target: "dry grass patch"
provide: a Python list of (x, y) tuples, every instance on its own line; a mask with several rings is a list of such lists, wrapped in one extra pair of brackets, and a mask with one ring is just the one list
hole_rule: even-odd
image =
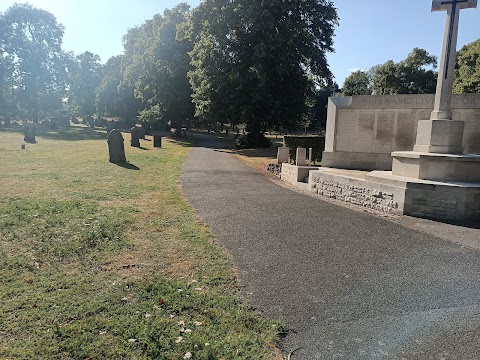
[(21, 150), (22, 134), (14, 131), (0, 131), (0, 162), (2, 166), (2, 186), (0, 190), (0, 314), (0, 358), (17, 359), (83, 359), (90, 358), (181, 359), (189, 352), (197, 359), (267, 359), (280, 358), (278, 351), (271, 347), (281, 330), (278, 324), (260, 317), (237, 295), (235, 278), (230, 262), (205, 226), (200, 223), (178, 189), (178, 181), (189, 144), (164, 141), (162, 149), (154, 149), (151, 142), (144, 142), (145, 149), (130, 148), (128, 134), (124, 134), (127, 160), (139, 170), (109, 163), (106, 136), (87, 128), (74, 128), (62, 133), (39, 130), (38, 143)]

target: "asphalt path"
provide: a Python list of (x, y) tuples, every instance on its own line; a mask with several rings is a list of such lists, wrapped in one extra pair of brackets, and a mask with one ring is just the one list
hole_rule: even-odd
[(294, 359), (480, 359), (480, 251), (401, 225), (372, 214), (356, 211), (295, 192), (279, 186), (229, 153), (221, 150), (219, 143), (205, 137), (192, 149), (184, 166), (182, 185), (185, 195), (232, 257), (244, 293), (255, 308), (269, 316), (283, 321), (288, 331), (281, 345), (285, 354)]

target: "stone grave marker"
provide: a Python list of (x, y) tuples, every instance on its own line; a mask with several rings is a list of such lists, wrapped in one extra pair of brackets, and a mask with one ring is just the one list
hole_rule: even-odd
[(139, 135), (138, 128), (137, 126), (133, 126), (130, 130), (131, 138), (131, 146), (134, 147), (140, 147)]
[(157, 148), (161, 148), (162, 146), (162, 138), (160, 134), (155, 134), (153, 135), (153, 139), (154, 147)]
[(138, 129), (139, 139), (141, 139), (145, 140), (146, 131), (145, 127), (141, 124), (138, 124), (136, 125)]
[(27, 143), (36, 143), (36, 131), (35, 124), (33, 123), (28, 123), (25, 125), (24, 132), (24, 141)]
[(277, 164), (280, 164), (288, 162), (289, 158), (289, 154), (290, 148), (288, 147), (278, 147), (277, 156)]
[(115, 127), (115, 122), (113, 121), (107, 121), (107, 134), (108, 136), (111, 132), (113, 130), (117, 127)]
[(115, 163), (126, 163), (125, 151), (124, 146), (124, 140), (122, 135), (119, 130), (113, 129), (109, 134), (108, 138), (109, 156), (110, 162)]
[(296, 151), (296, 165), (299, 166), (306, 166), (306, 148), (304, 148), (298, 147)]

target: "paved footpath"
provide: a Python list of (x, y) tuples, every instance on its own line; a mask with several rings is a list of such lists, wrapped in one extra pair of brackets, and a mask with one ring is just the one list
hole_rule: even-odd
[(252, 305), (269, 316), (282, 320), (289, 330), (281, 346), (286, 355), (291, 354), (291, 359), (399, 359), (480, 359), (480, 251), (427, 234), (373, 215), (352, 210), (280, 187), (230, 154), (222, 151), (209, 140), (204, 140), (189, 153), (181, 184), (188, 199), (231, 255), (240, 275), (240, 282)]

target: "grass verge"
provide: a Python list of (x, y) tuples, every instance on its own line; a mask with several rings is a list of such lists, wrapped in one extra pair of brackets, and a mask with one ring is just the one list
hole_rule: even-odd
[[(21, 150), (22, 134), (12, 131), (0, 131), (0, 162), (2, 169), (0, 196), (0, 359), (185, 359), (281, 359), (274, 345), (281, 330), (279, 324), (257, 315), (238, 294), (230, 262), (207, 228), (197, 220), (191, 208), (182, 197), (178, 182), (188, 149), (188, 145), (165, 141), (162, 149), (154, 149), (149, 141), (142, 142), (144, 149), (126, 147), (128, 166), (119, 166), (109, 163), (105, 136), (87, 128), (74, 128), (63, 133), (39, 131), (38, 143)], [(124, 134), (126, 146), (130, 140), (128, 134)]]

